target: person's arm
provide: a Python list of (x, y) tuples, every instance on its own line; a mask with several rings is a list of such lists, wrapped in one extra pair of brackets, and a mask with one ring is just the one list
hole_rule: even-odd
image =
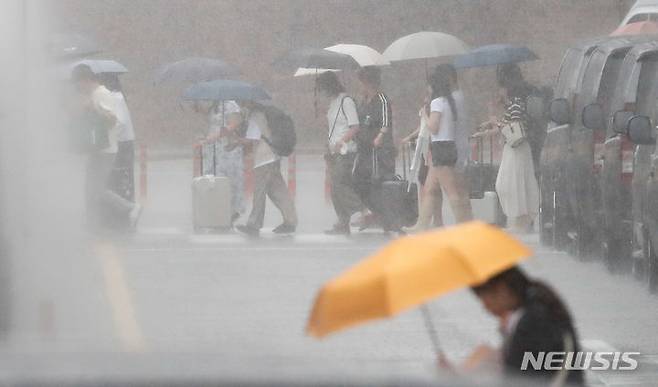
[(404, 143), (409, 142), (417, 138), (420, 132), (420, 127), (417, 128), (406, 136), (401, 140)]
[[(429, 116), (425, 117), (427, 121), (427, 126), (431, 133), (435, 135), (438, 134), (441, 128), (440, 127), (441, 113), (437, 111), (432, 111)], [(426, 113), (422, 113), (426, 115), (428, 114)]]
[(346, 144), (353, 140), (357, 133), (359, 132), (360, 128), (357, 110), (356, 111), (356, 106), (352, 98), (348, 97), (343, 100), (343, 105), (342, 107), (348, 122), (349, 129), (333, 146), (332, 152), (338, 152)]
[(100, 92), (99, 94), (95, 94), (93, 99), (94, 99), (92, 104), (94, 111), (98, 114), (105, 120), (107, 125), (111, 128), (115, 128), (118, 121), (117, 117), (113, 110), (115, 106), (115, 102), (111, 94), (105, 93)]

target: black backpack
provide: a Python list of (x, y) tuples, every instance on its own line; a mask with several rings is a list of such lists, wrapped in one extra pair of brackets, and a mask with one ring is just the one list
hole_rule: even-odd
[(294, 123), (291, 117), (279, 108), (272, 106), (265, 106), (263, 109), (271, 134), (271, 138), (263, 137), (266, 142), (278, 156), (286, 157), (291, 155), (295, 148), (297, 140)]

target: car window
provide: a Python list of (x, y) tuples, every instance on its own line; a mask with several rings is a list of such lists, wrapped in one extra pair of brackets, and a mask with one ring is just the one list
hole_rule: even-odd
[(556, 83), (555, 93), (555, 97), (560, 97), (565, 98), (569, 95), (569, 91), (575, 87), (578, 75), (578, 69), (580, 68), (583, 58), (584, 53), (582, 50), (570, 49), (567, 52), (563, 60)]
[(626, 51), (618, 52), (610, 56), (606, 62), (601, 78), (598, 89), (597, 98), (597, 102), (600, 103), (603, 108), (604, 116), (608, 117), (611, 113), (610, 110), (615, 88), (627, 49)]
[(636, 110), (637, 114), (653, 117), (655, 123), (658, 112), (658, 107), (656, 104), (656, 100), (658, 97), (658, 54), (651, 57), (642, 61), (642, 67), (639, 78), (637, 93), (637, 97)]
[(592, 55), (585, 70), (582, 81), (580, 90), (581, 100), (585, 105), (591, 102), (586, 100), (591, 100), (595, 95), (595, 93), (598, 88), (598, 84), (601, 78), (606, 59), (606, 54), (597, 50)]
[(651, 20), (655, 20), (656, 14), (642, 13), (634, 16), (630, 19), (628, 20), (627, 24)]

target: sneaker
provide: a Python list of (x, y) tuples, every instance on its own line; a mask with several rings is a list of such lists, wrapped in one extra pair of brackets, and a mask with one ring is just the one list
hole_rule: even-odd
[(343, 225), (337, 224), (332, 227), (332, 229), (326, 230), (323, 232), (327, 235), (342, 235), (349, 236), (351, 233), (350, 226), (348, 225)]
[(238, 225), (234, 227), (237, 231), (247, 236), (252, 237), (258, 237), (259, 235), (259, 230), (255, 228), (251, 227), (247, 225)]
[(284, 223), (282, 223), (282, 224), (273, 229), (272, 232), (275, 234), (290, 234), (295, 233), (296, 229), (296, 226), (290, 224)]
[(130, 224), (132, 228), (135, 228), (141, 215), (143, 208), (143, 206), (137, 203), (136, 202), (132, 210), (130, 211), (129, 216)]

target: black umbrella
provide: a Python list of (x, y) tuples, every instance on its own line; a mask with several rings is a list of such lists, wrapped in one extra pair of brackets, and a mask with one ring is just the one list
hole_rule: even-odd
[(213, 79), (230, 77), (241, 74), (238, 68), (221, 60), (217, 59), (198, 57), (192, 57), (162, 66), (156, 72), (155, 81), (156, 85), (165, 82), (198, 82), (209, 81)]
[(71, 60), (93, 55), (102, 52), (102, 50), (94, 39), (88, 36), (74, 33), (61, 33), (50, 36), (46, 43), (46, 49), (53, 57), (59, 60)]
[(274, 62), (277, 67), (306, 68), (343, 70), (350, 69), (357, 69), (361, 66), (352, 56), (323, 49), (298, 49), (290, 52), (283, 57)]
[(242, 81), (232, 80), (212, 80), (214, 81), (203, 82), (195, 84), (185, 90), (183, 94), (183, 99), (190, 101), (198, 100), (211, 101), (240, 100), (267, 100), (271, 99), (270, 95), (262, 88)]

